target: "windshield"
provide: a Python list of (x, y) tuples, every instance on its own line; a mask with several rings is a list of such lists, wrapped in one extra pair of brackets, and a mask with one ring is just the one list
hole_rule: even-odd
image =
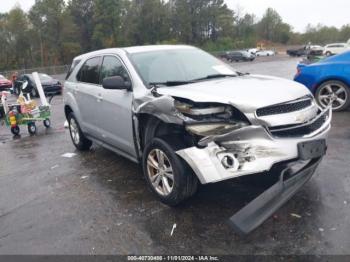
[(147, 84), (154, 83), (177, 82), (187, 82), (203, 78), (214, 75), (237, 75), (237, 73), (230, 67), (211, 55), (199, 49), (182, 49), (164, 50), (131, 54), (130, 57), (137, 70), (143, 79)]
[(39, 74), (39, 77), (41, 81), (48, 81), (52, 80), (52, 77), (48, 76), (50, 75), (44, 74)]

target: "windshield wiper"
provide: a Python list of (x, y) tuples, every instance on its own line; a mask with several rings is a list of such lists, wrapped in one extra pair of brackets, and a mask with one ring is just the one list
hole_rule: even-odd
[(192, 80), (192, 82), (196, 82), (204, 80), (208, 80), (217, 78), (232, 77), (237, 77), (237, 74), (211, 74), (213, 75), (209, 75), (205, 77), (196, 79), (194, 80)]
[(167, 87), (175, 86), (184, 85), (188, 84), (195, 83), (194, 81), (168, 81), (164, 82), (152, 82), (148, 84), (151, 86), (156, 86), (154, 87), (165, 86), (169, 86)]
[(157, 82), (153, 82), (149, 83), (149, 86), (157, 87), (162, 86), (169, 86), (167, 87), (176, 86), (190, 84), (196, 83), (200, 81), (213, 79), (218, 78), (232, 77), (236, 77), (240, 75), (238, 74), (213, 74), (205, 77), (191, 80), (187, 81), (183, 80), (184, 81), (175, 81)]

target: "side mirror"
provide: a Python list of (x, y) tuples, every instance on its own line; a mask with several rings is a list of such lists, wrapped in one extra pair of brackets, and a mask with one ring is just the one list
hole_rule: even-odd
[(102, 84), (103, 88), (107, 89), (116, 90), (131, 90), (131, 83), (123, 80), (125, 79), (119, 76), (112, 76), (114, 77), (109, 77), (104, 79)]

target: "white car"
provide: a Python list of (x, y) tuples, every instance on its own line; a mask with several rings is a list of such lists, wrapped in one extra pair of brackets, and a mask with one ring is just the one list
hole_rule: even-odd
[(325, 45), (324, 51), (324, 55), (329, 56), (339, 54), (348, 50), (349, 50), (350, 46), (346, 43), (332, 43), (334, 44), (330, 44), (326, 46)]
[(264, 56), (273, 56), (275, 55), (275, 51), (271, 50), (261, 50), (257, 52), (256, 51), (256, 55), (257, 57)]
[(251, 54), (256, 55), (256, 54), (258, 51), (258, 49), (256, 48), (250, 48), (252, 49), (248, 49), (247, 52), (249, 52)]

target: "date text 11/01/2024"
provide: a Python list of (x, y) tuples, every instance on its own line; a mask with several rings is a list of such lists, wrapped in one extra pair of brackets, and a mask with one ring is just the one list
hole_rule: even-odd
[(215, 256), (128, 256), (128, 261), (219, 261), (219, 258)]

